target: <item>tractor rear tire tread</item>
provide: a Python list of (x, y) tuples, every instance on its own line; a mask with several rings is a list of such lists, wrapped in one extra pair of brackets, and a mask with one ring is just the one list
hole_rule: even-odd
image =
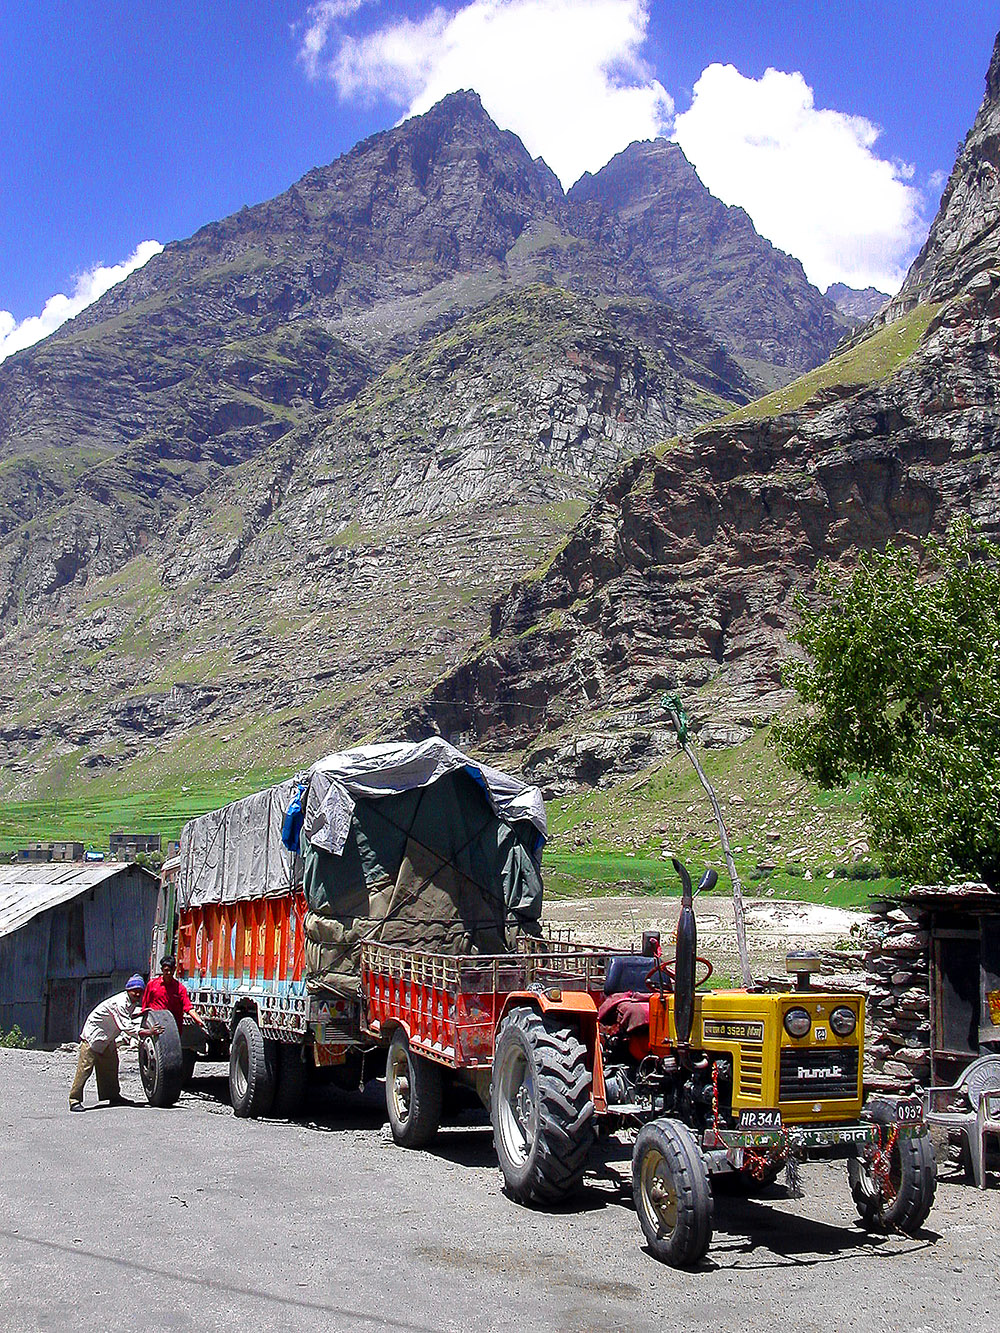
[(506, 1154), (499, 1125), (499, 1082), (495, 1078), (491, 1089), (491, 1112), (496, 1148), (508, 1191), (519, 1202), (535, 1206), (561, 1203), (580, 1189), (586, 1165), (596, 1134), (591, 1074), (586, 1066), (586, 1050), (576, 1033), (530, 1009), (516, 1009), (504, 1020), (497, 1034), (494, 1069), (511, 1043), (520, 1045), (532, 1070), (537, 1093), (536, 1136), (523, 1164), (511, 1161)]

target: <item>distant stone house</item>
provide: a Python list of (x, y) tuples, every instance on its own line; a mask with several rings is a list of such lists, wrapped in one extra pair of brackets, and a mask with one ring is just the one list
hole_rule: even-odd
[(51, 844), (36, 843), (29, 847), (17, 849), (16, 861), (23, 864), (35, 864), (46, 863), (52, 860), (52, 849)]
[(56, 841), (51, 844), (52, 853), (51, 857), (52, 861), (61, 862), (70, 862), (83, 861), (85, 850), (83, 842), (67, 841)]
[(150, 834), (128, 833), (117, 831), (110, 834), (110, 851), (112, 858), (120, 859), (134, 856), (140, 853), (146, 853), (161, 852), (161, 835), (157, 833)]
[(8, 1031), (15, 1026), (41, 1044), (76, 1040), (87, 1014), (98, 1002), (119, 990), (134, 971), (148, 972), (159, 889), (157, 876), (137, 865), (117, 863), (74, 865), (50, 863), (0, 866), (0, 1030)]

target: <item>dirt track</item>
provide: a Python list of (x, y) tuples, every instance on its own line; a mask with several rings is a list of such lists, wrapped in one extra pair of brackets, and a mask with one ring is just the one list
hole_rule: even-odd
[[(595, 1170), (576, 1208), (556, 1215), (517, 1208), (502, 1194), (489, 1131), (474, 1122), (443, 1130), (433, 1152), (406, 1153), (386, 1139), (377, 1083), (367, 1095), (322, 1099), (301, 1123), (237, 1121), (226, 1103), (222, 1067), (210, 1065), (173, 1111), (102, 1107), (74, 1116), (66, 1110), (73, 1054), (0, 1050), (0, 1326), (5, 1330), (288, 1329), (505, 1330), (652, 1329), (699, 1326), (715, 1330), (984, 1330), (995, 1327), (1000, 1209), (1000, 1178), (985, 1195), (945, 1177), (926, 1231), (919, 1237), (868, 1237), (857, 1227), (842, 1165), (816, 1163), (805, 1168), (806, 1197), (788, 1200), (779, 1186), (757, 1202), (718, 1201), (714, 1242), (702, 1270), (685, 1274), (661, 1267), (644, 1252), (627, 1187), (628, 1149)], [(132, 1064), (124, 1088), (140, 1096)]]

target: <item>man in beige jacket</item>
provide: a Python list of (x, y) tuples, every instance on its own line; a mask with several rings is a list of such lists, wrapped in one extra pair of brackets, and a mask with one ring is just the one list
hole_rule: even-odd
[(141, 1003), (145, 984), (141, 974), (130, 977), (125, 990), (100, 1003), (88, 1017), (82, 1031), (76, 1073), (69, 1095), (70, 1111), (82, 1111), (84, 1088), (92, 1072), (96, 1069), (98, 1100), (117, 1105), (128, 1104), (120, 1093), (118, 1039), (137, 1040), (142, 1017)]

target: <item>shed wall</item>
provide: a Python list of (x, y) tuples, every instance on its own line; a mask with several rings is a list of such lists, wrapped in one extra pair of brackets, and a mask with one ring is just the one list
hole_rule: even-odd
[(132, 972), (148, 973), (152, 931), (158, 891), (155, 877), (137, 867), (123, 867), (121, 873), (36, 917), (19, 930), (0, 939), (0, 1030), (8, 1031), (15, 1025), (38, 1042), (76, 1041), (87, 1014), (99, 1002), (122, 988)]

